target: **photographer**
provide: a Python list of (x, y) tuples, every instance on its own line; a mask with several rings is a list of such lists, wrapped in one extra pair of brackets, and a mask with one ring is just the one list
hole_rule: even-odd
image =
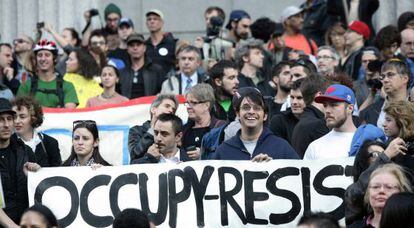
[(225, 20), (225, 12), (219, 7), (213, 6), (208, 8), (207, 8), (204, 14), (206, 25), (206, 36), (202, 37), (197, 37), (194, 43), (196, 47), (201, 49), (203, 64), (204, 69), (210, 69), (214, 64), (220, 60), (224, 59), (226, 49), (232, 47), (232, 42), (222, 39), (222, 30), (223, 24)]
[[(122, 16), (121, 10), (116, 4), (110, 3), (105, 7), (104, 11), (105, 27), (103, 26), (101, 21), (101, 29), (103, 33), (107, 40), (108, 50), (114, 50), (119, 46), (120, 40), (118, 33), (118, 24)], [(92, 17), (99, 15), (99, 11), (96, 9), (92, 9), (85, 11), (84, 16), (86, 23), (86, 25), (82, 32), (83, 35), (82, 40), (82, 46), (87, 47), (89, 42), (89, 38), (93, 29), (92, 28), (91, 23)], [(100, 20), (102, 19), (99, 17)]]

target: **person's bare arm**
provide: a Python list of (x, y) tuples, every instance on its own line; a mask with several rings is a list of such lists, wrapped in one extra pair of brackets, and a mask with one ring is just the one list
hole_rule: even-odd
[(4, 211), (4, 210), (0, 208), (0, 223), (3, 227), (14, 228), (18, 228), (19, 226), (12, 221), (7, 215)]
[(44, 29), (47, 32), (52, 35), (55, 40), (58, 44), (59, 46), (64, 47), (68, 45), (69, 43), (57, 32), (56, 32), (50, 24), (45, 22)]
[(84, 31), (82, 35), (82, 44), (81, 42), (82, 47), (87, 47), (89, 43), (89, 39), (92, 31), (91, 19), (90, 12), (88, 9), (84, 14), (84, 18), (86, 22), (86, 27), (87, 25), (86, 31), (84, 28)]
[(65, 108), (70, 109), (74, 109), (78, 106), (74, 103), (66, 103), (65, 106)]

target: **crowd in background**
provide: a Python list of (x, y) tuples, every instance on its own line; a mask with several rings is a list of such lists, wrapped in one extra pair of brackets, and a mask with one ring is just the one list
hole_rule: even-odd
[[(37, 38), (20, 33), (11, 44), (0, 42), (0, 128), (1, 178), (6, 205), (0, 212), (0, 224), (6, 227), (28, 227), (37, 219), (48, 227), (58, 227), (57, 221), (50, 210), (39, 204), (28, 208), (27, 189), (27, 172), (46, 167), (71, 166), (91, 166), (95, 168), (112, 165), (99, 154), (99, 133), (95, 120), (78, 120), (73, 123), (72, 148), (69, 158), (62, 162), (57, 139), (36, 130), (43, 122), (42, 107), (66, 108), (71, 109), (116, 104), (144, 96), (156, 96), (150, 107), (150, 120), (130, 128), (128, 140), (131, 164), (156, 163), (176, 163), (197, 160), (251, 160), (255, 162), (264, 162), (276, 159), (299, 159), (312, 160), (354, 157), (354, 183), (346, 189), (344, 197), (346, 225), (350, 227), (370, 227), (413, 226), (414, 138), (414, 8), (398, 16), (398, 24), (391, 24), (375, 31), (370, 20), (380, 5), (380, 0), (308, 0), (299, 6), (289, 6), (281, 10), (281, 20), (276, 22), (267, 17), (251, 18), (247, 10), (233, 10), (228, 15), (219, 7), (213, 6), (206, 9), (204, 15), (206, 34), (191, 41), (178, 39), (163, 29), (168, 20), (159, 9), (148, 10), (143, 16), (149, 33), (148, 38), (134, 31), (134, 21), (122, 16), (122, 10), (111, 2), (103, 12), (105, 26), (93, 29), (91, 19), (100, 13), (95, 9), (88, 10), (83, 14), (87, 26), (81, 32), (69, 27), (60, 32), (55, 31), (49, 22), (37, 23)], [(134, 222), (145, 227), (153, 226), (152, 218), (139, 211), (127, 209), (114, 222), (114, 227), (132, 227)], [(307, 214), (299, 221), (298, 227), (339, 227), (338, 222), (323, 212)], [(181, 120), (175, 113), (179, 105), (176, 95), (184, 96), (189, 120)], [(42, 33), (49, 33), (54, 40), (42, 39)]]

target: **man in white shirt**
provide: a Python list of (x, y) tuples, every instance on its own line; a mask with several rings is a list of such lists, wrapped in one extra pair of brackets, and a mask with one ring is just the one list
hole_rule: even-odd
[(348, 153), (350, 149), (352, 139), (356, 129), (352, 119), (352, 115), (355, 103), (355, 96), (352, 90), (344, 85), (334, 84), (329, 87), (323, 95), (315, 97), (315, 102), (324, 104), (326, 124), (328, 128), (332, 129), (328, 134), (312, 142), (307, 149), (304, 156), (304, 160), (308, 160), (328, 158), (333, 158), (348, 157)]
[(182, 161), (186, 161), (190, 160), (185, 151), (178, 148), (178, 143), (182, 142), (181, 141), (182, 135), (182, 120), (174, 114), (166, 113), (160, 115), (157, 120), (154, 127), (154, 143), (150, 146), (145, 154), (142, 158), (136, 159), (131, 161), (131, 164), (156, 163), (172, 163), (176, 164)]

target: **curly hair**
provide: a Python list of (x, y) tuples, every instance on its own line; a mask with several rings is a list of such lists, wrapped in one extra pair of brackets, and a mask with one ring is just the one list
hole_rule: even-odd
[(414, 123), (413, 119), (414, 113), (414, 103), (407, 101), (395, 101), (397, 102), (392, 102), (387, 105), (384, 110), (386, 114), (391, 116), (395, 119), (396, 123), (399, 128), (399, 137), (403, 139), (404, 140), (414, 140)]
[(11, 101), (12, 105), (13, 106), (17, 107), (17, 110), (21, 111), (22, 107), (26, 107), (30, 116), (31, 124), (32, 128), (34, 129), (42, 125), (44, 117), (44, 116), (41, 105), (33, 97), (29, 96), (20, 96)]

